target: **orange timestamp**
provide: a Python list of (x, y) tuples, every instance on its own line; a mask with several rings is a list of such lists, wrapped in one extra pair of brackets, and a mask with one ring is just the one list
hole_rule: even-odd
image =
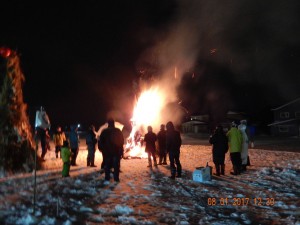
[(252, 198), (244, 197), (234, 197), (232, 198), (224, 197), (213, 198), (215, 197), (210, 197), (208, 198), (207, 199), (207, 205), (210, 206), (228, 206), (226, 205), (235, 206), (246, 206), (250, 205), (255, 206), (274, 206), (275, 204), (275, 199), (273, 198), (266, 198), (256, 197)]

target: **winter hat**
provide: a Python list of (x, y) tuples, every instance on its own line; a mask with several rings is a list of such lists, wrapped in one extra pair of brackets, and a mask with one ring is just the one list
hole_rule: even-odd
[(233, 127), (237, 127), (237, 123), (236, 125), (235, 121), (232, 121), (231, 126)]
[(247, 125), (247, 120), (241, 120), (240, 123), (246, 125)]
[(170, 120), (166, 125), (167, 130), (174, 130), (174, 126), (172, 122)]
[(115, 127), (115, 121), (111, 118), (109, 118), (107, 122), (108, 123), (108, 127)]
[(68, 147), (69, 145), (69, 143), (66, 139), (63, 143), (63, 147)]

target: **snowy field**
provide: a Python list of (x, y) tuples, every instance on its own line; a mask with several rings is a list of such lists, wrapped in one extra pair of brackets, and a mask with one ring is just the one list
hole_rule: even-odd
[(35, 213), (33, 209), (34, 179), (33, 174), (21, 174), (0, 178), (0, 195), (1, 199), (0, 208), (0, 224), (92, 224), (182, 224), (228, 224), (232, 225), (243, 224), (300, 224), (300, 175), (300, 153), (268, 150), (250, 149), (251, 166), (246, 173), (239, 176), (230, 175), (231, 164), (228, 153), (226, 159), (226, 176), (217, 177), (213, 176), (213, 180), (203, 183), (197, 183), (192, 180), (192, 174), (196, 167), (205, 166), (207, 161), (212, 167), (211, 147), (202, 145), (182, 145), (181, 158), (183, 170), (183, 177), (174, 181), (169, 179), (169, 166), (161, 166), (151, 169), (147, 168), (147, 159), (130, 159), (121, 161), (120, 183), (111, 182), (108, 186), (104, 186), (104, 174), (100, 174), (101, 155), (97, 149), (96, 156), (96, 162), (97, 168), (86, 167), (86, 160), (87, 152), (86, 147), (82, 143), (77, 161), (78, 166), (71, 167), (70, 178), (61, 178), (62, 163), (60, 159), (56, 159), (52, 144), (52, 150), (47, 153), (43, 170), (37, 172), (37, 192)]

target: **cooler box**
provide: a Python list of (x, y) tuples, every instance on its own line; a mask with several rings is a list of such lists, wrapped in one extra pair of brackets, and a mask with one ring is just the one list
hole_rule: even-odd
[(210, 181), (211, 179), (212, 171), (212, 167), (208, 166), (206, 167), (196, 167), (196, 168), (193, 173), (193, 181), (200, 182)]

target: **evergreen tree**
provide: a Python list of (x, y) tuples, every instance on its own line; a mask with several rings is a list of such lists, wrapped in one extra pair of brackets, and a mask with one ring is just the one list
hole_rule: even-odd
[(27, 105), (24, 103), (23, 98), (22, 86), (25, 79), (20, 67), (20, 59), (16, 52), (4, 47), (0, 48), (0, 104), (0, 170), (2, 174), (9, 172), (24, 171), (29, 171), (34, 169), (34, 156), (35, 152), (33, 146), (32, 132), (27, 113)]

